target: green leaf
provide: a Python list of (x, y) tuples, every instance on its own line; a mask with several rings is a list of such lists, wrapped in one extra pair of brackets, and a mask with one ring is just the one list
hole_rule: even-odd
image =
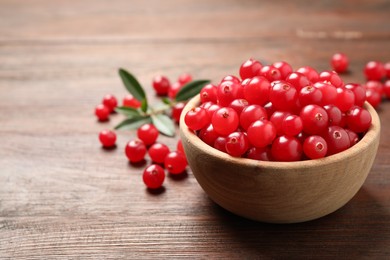
[(119, 74), (126, 88), (134, 97), (142, 102), (146, 97), (144, 89), (142, 87), (135, 77), (132, 74), (125, 70), (121, 68), (119, 70)]
[(196, 80), (187, 84), (180, 89), (176, 96), (175, 100), (178, 101), (185, 101), (193, 97), (198, 94), (203, 87), (211, 81), (207, 80)]
[(150, 117), (135, 116), (137, 117), (129, 118), (124, 120), (115, 127), (115, 129), (128, 130), (136, 129), (143, 125), (143, 124), (150, 123), (151, 121)]
[(163, 99), (162, 97), (162, 102), (165, 104), (169, 105), (173, 102), (168, 98), (164, 97)]
[(136, 109), (130, 107), (126, 107), (122, 106), (123, 107), (119, 107), (115, 108), (115, 111), (122, 114), (127, 116), (128, 117), (140, 116), (140, 112)]
[(174, 123), (167, 115), (163, 114), (157, 114), (151, 116), (152, 122), (159, 131), (159, 132), (163, 134), (171, 137), (175, 136), (175, 127)]
[(148, 109), (148, 103), (146, 98), (142, 100), (141, 103), (141, 110), (146, 113)]

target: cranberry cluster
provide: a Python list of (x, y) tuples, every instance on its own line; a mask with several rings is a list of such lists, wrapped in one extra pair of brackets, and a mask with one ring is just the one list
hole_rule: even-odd
[[(102, 103), (96, 106), (95, 109), (95, 114), (99, 121), (103, 122), (108, 120), (109, 119), (109, 115), (114, 113), (118, 103), (117, 99), (114, 95), (108, 94), (103, 97)], [(123, 106), (126, 107), (138, 108), (141, 106), (141, 102), (135, 98), (130, 94), (127, 94), (123, 99)]]
[(176, 95), (181, 88), (183, 86), (188, 83), (192, 81), (192, 76), (189, 74), (185, 73), (180, 75), (178, 79), (175, 83), (171, 84), (169, 80), (166, 76), (160, 75), (154, 77), (152, 85), (157, 95), (162, 96), (167, 96), (171, 98), (172, 99), (174, 99)]
[[(152, 123), (145, 123), (137, 129), (137, 138), (129, 141), (126, 145), (125, 150), (125, 154), (128, 160), (132, 163), (142, 163), (145, 159), (147, 153), (153, 163), (145, 168), (143, 174), (143, 180), (146, 186), (151, 189), (157, 189), (161, 187), (165, 178), (165, 172), (164, 167), (171, 174), (176, 175), (184, 172), (188, 164), (186, 159), (181, 141), (179, 140), (176, 147), (177, 151), (171, 151), (167, 145), (157, 142), (159, 135), (158, 129)], [(157, 95), (162, 96), (168, 96), (173, 100), (177, 93), (184, 85), (192, 80), (191, 74), (182, 74), (175, 83), (171, 85), (167, 77), (163, 76), (158, 76), (153, 79), (152, 85)], [(95, 114), (100, 122), (107, 121), (110, 114), (114, 113), (115, 109), (119, 105), (115, 96), (109, 94), (103, 97), (102, 103), (95, 107)], [(104, 148), (111, 148), (115, 147), (117, 137), (114, 131), (106, 129), (99, 133), (99, 138), (100, 142)], [(137, 109), (141, 107), (141, 102), (135, 98), (130, 93), (123, 98), (122, 106)], [(171, 116), (178, 123), (182, 111), (186, 102), (177, 102), (172, 105)]]
[(240, 78), (231, 75), (224, 77), (218, 85), (209, 84), (202, 89), (200, 93), (201, 104), (189, 111), (185, 116), (185, 123), (192, 130), (196, 132), (200, 139), (209, 145), (232, 156), (243, 157), (260, 160), (285, 161), (295, 161), (320, 158), (338, 153), (347, 149), (357, 143), (359, 139), (369, 128), (371, 124), (371, 114), (362, 107), (366, 99), (366, 91), (364, 87), (358, 84), (345, 84), (336, 71), (318, 72), (310, 66), (302, 67), (294, 71), (287, 62), (279, 62), (264, 66), (258, 61), (254, 59), (249, 59), (242, 64), (239, 70)]
[(366, 94), (367, 100), (373, 107), (377, 108), (380, 104), (383, 97), (390, 99), (390, 61), (385, 64), (378, 61), (369, 61), (365, 66), (363, 71), (366, 77), (367, 81), (364, 85), (366, 89)]
[(135, 139), (128, 142), (125, 148), (125, 153), (128, 159), (132, 163), (138, 163), (143, 161), (147, 152), (154, 163), (146, 168), (143, 173), (143, 181), (148, 188), (155, 189), (162, 187), (165, 177), (164, 166), (170, 174), (180, 174), (184, 172), (188, 164), (182, 146), (180, 139), (178, 142), (176, 151), (170, 151), (169, 147), (165, 144), (156, 142), (158, 137), (159, 133), (153, 124), (145, 124), (137, 130), (137, 135), (138, 139)]
[[(146, 186), (151, 189), (156, 189), (161, 187), (165, 178), (164, 166), (170, 174), (180, 174), (184, 172), (188, 164), (186, 159), (181, 141), (179, 140), (177, 144), (177, 151), (170, 151), (169, 147), (165, 144), (156, 142), (159, 135), (158, 131), (153, 124), (145, 124), (137, 130), (137, 139), (130, 140), (126, 145), (125, 150), (125, 155), (131, 163), (142, 163), (145, 159), (146, 154), (147, 152), (154, 163), (146, 168), (143, 173), (143, 180)], [(111, 130), (102, 130), (99, 135), (99, 139), (103, 146), (104, 147), (109, 148), (115, 146), (116, 134)]]

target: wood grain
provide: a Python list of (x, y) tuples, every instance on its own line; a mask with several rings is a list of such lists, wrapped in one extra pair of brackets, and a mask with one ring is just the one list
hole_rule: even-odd
[[(237, 74), (238, 65), (250, 56), (266, 62), (288, 60), (295, 68), (309, 64), (319, 70), (329, 69), (328, 60), (335, 51), (344, 51), (351, 59), (350, 73), (344, 76), (345, 81), (363, 82), (362, 68), (368, 60), (390, 60), (388, 15), (390, 8), (388, 1), (328, 1), (309, 4), (305, 1), (220, 1), (216, 0), (180, 1), (94, 1), (0, 0), (0, 259), (90, 258), (95, 259), (120, 258), (292, 258), (334, 257), (345, 258), (389, 258), (390, 248), (390, 102), (383, 103), (379, 112), (382, 123), (381, 143), (372, 169), (363, 187), (347, 205), (329, 216), (303, 224), (283, 225), (270, 225), (239, 218), (218, 207), (204, 194), (190, 171), (183, 179), (167, 178), (164, 190), (159, 194), (152, 194), (145, 189), (140, 176), (143, 168), (129, 165), (123, 153), (125, 142), (135, 137), (135, 132), (119, 132), (117, 149), (109, 151), (101, 149), (96, 134), (104, 128), (111, 128), (122, 118), (115, 114), (108, 123), (97, 123), (93, 115), (93, 108), (107, 92), (121, 97), (126, 93), (116, 72), (119, 67), (127, 68), (135, 74), (150, 93), (150, 100), (155, 100), (150, 83), (153, 76), (162, 73), (175, 80), (181, 72), (190, 72), (197, 78), (207, 78), (217, 81), (226, 74)], [(174, 149), (177, 141), (161, 136), (160, 140)]]

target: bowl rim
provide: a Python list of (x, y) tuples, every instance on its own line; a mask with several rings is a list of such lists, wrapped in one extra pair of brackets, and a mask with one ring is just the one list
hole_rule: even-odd
[(220, 160), (229, 161), (232, 163), (245, 166), (256, 167), (260, 167), (278, 170), (287, 168), (292, 169), (309, 168), (314, 166), (317, 167), (334, 163), (344, 160), (347, 158), (354, 157), (375, 140), (380, 135), (380, 119), (375, 109), (366, 101), (363, 107), (368, 110), (371, 115), (372, 119), (371, 125), (369, 129), (358, 143), (344, 151), (333, 155), (318, 159), (313, 159), (301, 161), (288, 162), (274, 161), (263, 161), (246, 158), (231, 156), (210, 146), (204, 142), (191, 130), (187, 127), (184, 121), (184, 117), (187, 111), (198, 105), (200, 102), (200, 98), (198, 94), (190, 100), (183, 109), (180, 120), (180, 130), (183, 136), (190, 142), (201, 150)]

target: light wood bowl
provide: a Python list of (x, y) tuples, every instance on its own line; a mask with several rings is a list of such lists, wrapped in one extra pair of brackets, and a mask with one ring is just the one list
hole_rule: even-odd
[(335, 211), (350, 201), (363, 184), (372, 166), (378, 148), (380, 132), (380, 120), (375, 110), (369, 104), (365, 104), (372, 117), (372, 124), (369, 130), (359, 142), (351, 148), (343, 152), (322, 159), (293, 162), (276, 162), (258, 161), (250, 159), (232, 157), (209, 146), (197, 137), (184, 123), (184, 116), (187, 111), (199, 104), (199, 97), (197, 96), (188, 103), (183, 111), (180, 123), (180, 133), (183, 145), (190, 167), (199, 184), (212, 200), (227, 210), (238, 215), (254, 220), (273, 223), (291, 223), (307, 221), (322, 217)]

